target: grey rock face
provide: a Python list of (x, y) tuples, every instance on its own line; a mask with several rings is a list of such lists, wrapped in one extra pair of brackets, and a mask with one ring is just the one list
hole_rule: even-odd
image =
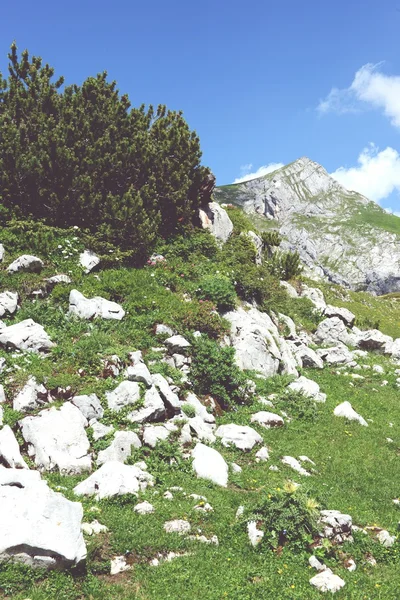
[(37, 257), (30, 255), (22, 255), (10, 264), (7, 270), (10, 273), (14, 273), (19, 271), (34, 272), (40, 272), (44, 266), (42, 260)]
[(0, 317), (3, 317), (7, 313), (12, 314), (16, 311), (18, 303), (18, 294), (8, 291), (4, 291), (6, 292), (0, 293)]
[(96, 464), (101, 465), (109, 461), (117, 461), (123, 463), (131, 454), (132, 448), (140, 448), (142, 444), (137, 434), (132, 431), (117, 431), (111, 444), (108, 448), (99, 452)]
[(233, 225), (226, 211), (216, 202), (212, 202), (198, 211), (201, 224), (203, 228), (209, 230), (214, 237), (224, 243), (227, 241), (233, 230)]
[(0, 345), (8, 349), (16, 349), (37, 352), (41, 351), (45, 352), (51, 349), (55, 344), (50, 339), (43, 327), (35, 322), (31, 319), (27, 319), (16, 324), (6, 327), (0, 329)]
[(385, 213), (377, 205), (358, 193), (347, 190), (331, 177), (321, 166), (307, 158), (301, 158), (293, 163), (258, 179), (215, 190), (215, 197), (218, 202), (231, 202), (242, 207), (245, 212), (261, 215), (277, 222), (284, 240), (282, 247), (298, 251), (303, 262), (311, 268), (314, 273), (327, 278), (333, 282), (355, 289), (362, 289), (378, 294), (382, 294), (400, 290), (400, 237), (383, 229), (379, 224), (379, 218)]
[(108, 407), (112, 410), (117, 412), (126, 406), (136, 403), (140, 398), (140, 388), (138, 383), (134, 382), (127, 381), (123, 381), (114, 390), (110, 392), (106, 392), (106, 396)]
[(77, 290), (73, 290), (70, 292), (69, 303), (69, 312), (76, 315), (81, 318), (88, 319), (92, 319), (98, 317), (105, 319), (113, 319), (120, 320), (125, 316), (125, 312), (121, 306), (114, 302), (109, 301), (101, 297), (87, 298)]
[(72, 399), (72, 403), (77, 407), (88, 421), (95, 419), (100, 419), (104, 416), (104, 411), (98, 398), (95, 393), (94, 394), (86, 395), (76, 396)]
[(35, 463), (39, 470), (51, 471), (57, 468), (61, 473), (70, 474), (77, 474), (91, 469), (91, 457), (89, 453), (90, 445), (84, 428), (88, 423), (79, 409), (67, 401), (60, 409), (54, 407), (42, 411), (36, 416), (26, 417), (19, 422), (23, 438), (30, 446), (31, 453), (35, 458)]
[(141, 423), (159, 421), (164, 419), (165, 415), (165, 406), (155, 386), (153, 386), (147, 390), (145, 394), (143, 407), (133, 411), (127, 415), (128, 420), (135, 423)]
[(15, 560), (34, 567), (49, 568), (65, 568), (73, 566), (84, 560), (86, 556), (86, 549), (81, 529), (83, 510), (80, 503), (69, 501), (60, 494), (49, 489), (45, 481), (42, 481), (38, 472), (11, 468), (9, 469), (0, 469), (0, 502), (2, 509), (0, 513), (0, 561)]

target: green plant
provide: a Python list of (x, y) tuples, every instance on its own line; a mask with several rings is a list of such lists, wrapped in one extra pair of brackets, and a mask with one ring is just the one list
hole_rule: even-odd
[(234, 287), (230, 280), (226, 277), (218, 275), (207, 275), (200, 279), (196, 292), (197, 298), (204, 300), (208, 300), (216, 304), (217, 308), (222, 311), (234, 308), (236, 301), (236, 295)]
[(184, 331), (191, 333), (195, 331), (199, 331), (204, 334), (216, 339), (222, 336), (228, 331), (229, 327), (228, 323), (217, 313), (215, 305), (208, 301), (197, 301), (188, 302), (186, 308), (181, 317), (181, 323)]
[(194, 406), (191, 405), (187, 403), (184, 403), (181, 408), (182, 412), (189, 418), (192, 418), (196, 416), (196, 412)]
[(260, 236), (262, 240), (264, 250), (265, 250), (271, 247), (279, 246), (282, 241), (282, 238), (278, 231), (272, 230), (268, 230), (270, 231), (265, 231), (261, 232)]
[(274, 405), (276, 409), (283, 410), (289, 414), (291, 418), (296, 421), (300, 420), (309, 422), (313, 422), (317, 419), (318, 413), (317, 404), (312, 398), (308, 397), (301, 393), (287, 389), (274, 399)]
[(301, 274), (302, 268), (300, 257), (297, 251), (293, 252), (289, 251), (284, 252), (278, 251), (272, 254), (268, 262), (271, 273), (280, 279), (287, 281)]
[(229, 347), (221, 347), (218, 343), (203, 336), (194, 340), (193, 347), (193, 362), (191, 372), (191, 378), (195, 392), (201, 395), (210, 395), (221, 404), (223, 408), (233, 407), (236, 404), (243, 403), (244, 399), (241, 390), (246, 381), (246, 377), (236, 364), (234, 358), (235, 352), (233, 348)]
[(314, 536), (318, 534), (318, 528), (317, 524), (319, 515), (318, 503), (305, 492), (291, 482), (287, 482), (283, 488), (277, 488), (264, 492), (261, 501), (246, 519), (246, 521), (253, 520), (257, 521), (264, 535), (261, 545), (275, 549), (280, 546), (288, 545), (297, 550), (305, 550)]

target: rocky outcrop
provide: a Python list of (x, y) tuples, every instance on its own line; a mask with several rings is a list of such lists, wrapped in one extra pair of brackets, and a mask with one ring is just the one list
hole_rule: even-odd
[(125, 312), (121, 306), (114, 302), (109, 301), (101, 297), (87, 298), (77, 290), (71, 290), (69, 298), (69, 312), (83, 319), (92, 319), (98, 317), (105, 319), (113, 319), (120, 320), (125, 316)]
[(203, 229), (209, 230), (214, 237), (223, 243), (227, 241), (233, 230), (233, 225), (226, 211), (216, 202), (211, 202), (199, 210), (199, 218)]
[(282, 247), (299, 251), (302, 260), (316, 275), (353, 289), (362, 289), (378, 294), (382, 294), (400, 290), (400, 236), (384, 229), (381, 225), (382, 217), (389, 218), (380, 207), (358, 193), (347, 190), (328, 174), (321, 166), (305, 157), (260, 178), (234, 185), (217, 188), (214, 195), (218, 202), (231, 203), (243, 207), (245, 212), (262, 215), (271, 220), (277, 221), (280, 232), (284, 239)]
[(15, 349), (36, 352), (45, 352), (51, 349), (55, 344), (50, 339), (48, 335), (42, 326), (31, 319), (27, 319), (20, 322), (0, 329), (0, 345), (8, 349)]

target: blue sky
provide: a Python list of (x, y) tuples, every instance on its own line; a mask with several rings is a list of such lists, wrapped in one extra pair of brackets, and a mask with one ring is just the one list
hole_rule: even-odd
[(106, 69), (121, 91), (128, 93), (133, 104), (164, 103), (171, 108), (183, 110), (189, 123), (200, 135), (204, 161), (216, 174), (218, 184), (225, 184), (272, 163), (288, 163), (304, 155), (320, 163), (346, 185), (364, 193), (387, 207), (400, 212), (400, 55), (399, 50), (400, 0), (378, 0), (324, 2), (320, 0), (272, 2), (259, 0), (186, 2), (182, 0), (143, 2), (124, 0), (104, 1), (20, 0), (16, 6), (6, 2), (2, 8), (2, 34), (0, 42), (0, 70), (5, 72), (8, 47), (15, 38), (19, 47), (41, 56), (71, 83)]

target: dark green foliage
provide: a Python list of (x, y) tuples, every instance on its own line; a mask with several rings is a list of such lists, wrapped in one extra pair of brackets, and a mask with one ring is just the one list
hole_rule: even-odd
[(355, 324), (359, 329), (363, 330), (376, 329), (380, 329), (380, 320), (374, 319), (369, 317), (366, 317), (362, 318), (356, 318)]
[(218, 245), (215, 239), (209, 231), (200, 229), (192, 229), (185, 230), (180, 234), (168, 239), (165, 243), (157, 246), (157, 252), (169, 258), (179, 258), (183, 260), (187, 260), (194, 255), (209, 258), (214, 258), (217, 254), (219, 250)]
[(227, 212), (229, 217), (233, 223), (234, 229), (235, 234), (239, 234), (243, 232), (246, 232), (253, 229), (253, 226), (250, 220), (246, 215), (240, 208), (236, 207), (228, 207), (225, 209)]
[(278, 488), (264, 493), (261, 500), (247, 521), (252, 519), (258, 522), (265, 535), (260, 546), (273, 549), (287, 544), (298, 550), (304, 550), (312, 540), (312, 536), (318, 534), (317, 520), (319, 515), (318, 504), (304, 492), (300, 489), (296, 489), (296, 485), (289, 482), (282, 489)]
[(275, 409), (282, 410), (288, 413), (291, 418), (296, 421), (301, 420), (309, 422), (313, 422), (317, 419), (318, 413), (317, 406), (315, 401), (301, 393), (287, 389), (274, 399), (274, 405)]
[(246, 264), (255, 263), (256, 255), (256, 249), (254, 244), (250, 237), (243, 235), (233, 235), (227, 241), (222, 250), (222, 261), (229, 266), (234, 266)]
[(191, 372), (191, 379), (193, 383), (195, 393), (202, 395), (211, 395), (224, 408), (232, 407), (236, 404), (243, 403), (243, 394), (240, 387), (245, 385), (246, 377), (244, 374), (237, 366), (234, 361), (235, 350), (230, 347), (222, 347), (217, 343), (205, 337), (200, 337), (194, 341), (193, 348), (193, 362)]
[(202, 190), (209, 180), (209, 171), (200, 165), (201, 152), (197, 135), (190, 131), (181, 113), (167, 110), (165, 106), (132, 108), (127, 95), (120, 95), (114, 82), (108, 82), (106, 72), (86, 79), (81, 86), (72, 85), (62, 89), (63, 78), (54, 81), (54, 69), (26, 51), (19, 57), (14, 43), (11, 48), (8, 80), (0, 74), (0, 196), (3, 218), (30, 218), (61, 227), (74, 225), (92, 231), (94, 247), (111, 243), (126, 251), (137, 261), (143, 261), (160, 235), (169, 236), (179, 224), (191, 223), (203, 199)]
[(279, 233), (278, 231), (272, 230), (267, 230), (269, 231), (265, 231), (261, 232), (260, 236), (262, 240), (264, 250), (271, 247), (279, 246), (282, 240), (282, 238)]
[(214, 304), (208, 301), (194, 301), (187, 304), (184, 312), (182, 315), (181, 323), (185, 332), (192, 333), (197, 330), (212, 338), (216, 339), (227, 333), (229, 327), (227, 321), (221, 318), (217, 312)]
[(284, 252), (277, 252), (273, 253), (269, 261), (270, 272), (280, 279), (287, 281), (301, 274), (302, 268), (299, 253), (290, 251)]
[(216, 304), (218, 310), (228, 310), (234, 308), (236, 301), (236, 295), (234, 286), (227, 277), (216, 275), (208, 275), (200, 279), (196, 292), (197, 298), (204, 300), (208, 300)]

